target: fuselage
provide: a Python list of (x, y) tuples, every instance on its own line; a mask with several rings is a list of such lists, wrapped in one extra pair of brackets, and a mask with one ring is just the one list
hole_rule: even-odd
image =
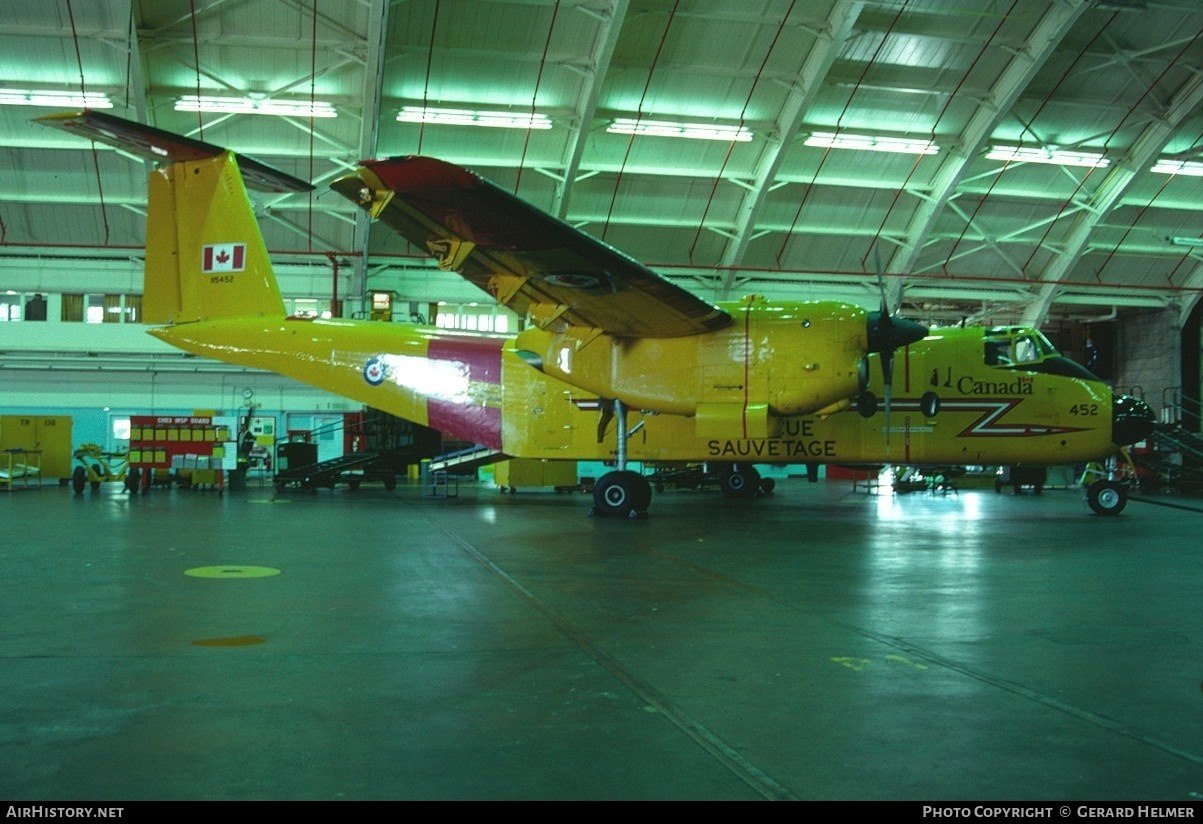
[[(638, 462), (725, 461), (748, 463), (825, 463), (1070, 464), (1105, 458), (1118, 449), (1112, 426), (1116, 398), (1107, 385), (1060, 355), (1033, 331), (968, 329), (939, 330), (895, 353), (892, 403), (887, 413), (877, 355), (871, 355), (858, 380), (831, 382), (846, 399), (846, 411), (818, 414), (765, 413), (763, 428), (750, 434), (743, 415), (708, 419), (640, 402), (697, 386), (693, 378), (632, 370), (612, 371), (615, 387), (633, 386), (644, 393), (616, 394), (630, 408), (627, 458)], [(508, 337), (366, 321), (260, 318), (187, 323), (154, 330), (155, 335), (185, 350), (216, 359), (276, 372), (514, 457), (584, 460), (611, 459), (618, 452), (613, 425), (599, 434), (600, 411), (612, 398), (592, 387), (571, 383), (530, 362), (530, 336)], [(747, 369), (747, 387), (768, 384), (759, 356), (743, 361), (749, 349), (733, 345), (726, 368)], [(1037, 347), (1018, 360), (998, 353), (1004, 348)], [(682, 359), (675, 364), (682, 374), (694, 368), (694, 362)], [(771, 361), (790, 361), (789, 350), (777, 350)]]

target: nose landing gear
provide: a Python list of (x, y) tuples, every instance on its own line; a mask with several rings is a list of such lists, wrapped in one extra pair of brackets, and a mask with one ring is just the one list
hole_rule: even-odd
[(1118, 515), (1125, 508), (1136, 472), (1126, 450), (1107, 465), (1097, 462), (1093, 462), (1087, 465), (1079, 482), (1085, 488), (1087, 504), (1098, 515)]

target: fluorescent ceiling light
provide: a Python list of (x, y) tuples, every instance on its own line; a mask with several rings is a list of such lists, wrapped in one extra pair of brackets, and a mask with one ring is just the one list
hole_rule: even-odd
[(175, 111), (191, 111), (225, 113), (307, 117), (336, 117), (337, 113), (331, 104), (318, 101), (314, 102), (297, 100), (255, 99), (247, 97), (233, 97), (188, 95), (179, 98), (174, 105)]
[(1014, 162), (1049, 164), (1054, 165), (1104, 168), (1111, 162), (1100, 153), (1052, 150), (1036, 147), (1023, 147), (993, 146), (986, 155), (986, 159)]
[(1171, 237), (1167, 238), (1172, 245), (1194, 248), (1203, 248), (1203, 238), (1179, 237)]
[(1203, 163), (1191, 161), (1182, 161), (1166, 159), (1159, 159), (1157, 163), (1150, 168), (1150, 171), (1158, 173), (1174, 175), (1203, 176)]
[(930, 140), (918, 140), (903, 138), (862, 135), (842, 133), (830, 133), (814, 132), (804, 142), (806, 146), (897, 153), (933, 155), (938, 153), (939, 147)]
[(106, 109), (114, 107), (107, 94), (101, 93), (8, 89), (0, 89), (0, 104), (34, 106), (60, 108), (75, 108)]
[(501, 128), (534, 129), (544, 130), (552, 128), (552, 122), (546, 115), (533, 113), (513, 113), (502, 111), (491, 111), (450, 108), (436, 108), (416, 106), (404, 106), (395, 119), (401, 122), (426, 123)]
[(655, 136), (742, 142), (750, 142), (753, 138), (752, 132), (742, 125), (703, 124), (623, 118), (617, 118), (606, 129), (607, 133)]

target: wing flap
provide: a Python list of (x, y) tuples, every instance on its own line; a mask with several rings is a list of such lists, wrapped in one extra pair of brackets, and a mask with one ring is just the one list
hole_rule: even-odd
[[(220, 155), (226, 150), (218, 146), (169, 132), (150, 126), (92, 110), (59, 113), (33, 118), (36, 122), (126, 150), (146, 160), (171, 163), (199, 160)], [(281, 193), (288, 192), (306, 192), (315, 189), (312, 185), (250, 158), (238, 155), (238, 166), (246, 186), (261, 191)]]
[(519, 199), (466, 169), (430, 157), (410, 157), (363, 163), (358, 175), (333, 182), (332, 188), (351, 199), (414, 244), (432, 254), (444, 269), (454, 270), (515, 312), (555, 324), (598, 329), (619, 337), (672, 337), (698, 334), (727, 326), (731, 316), (674, 284), (632, 258)]

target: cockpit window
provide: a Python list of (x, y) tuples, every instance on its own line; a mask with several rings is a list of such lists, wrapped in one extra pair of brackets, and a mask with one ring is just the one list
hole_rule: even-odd
[(1043, 334), (1033, 329), (991, 329), (987, 335), (985, 342), (985, 361), (987, 365), (1012, 366), (1038, 363), (1049, 357), (1058, 356), (1058, 352)]
[(1022, 364), (1035, 362), (1041, 359), (1041, 354), (1038, 346), (1031, 336), (1022, 336), (1015, 338), (1013, 348), (1016, 363)]

